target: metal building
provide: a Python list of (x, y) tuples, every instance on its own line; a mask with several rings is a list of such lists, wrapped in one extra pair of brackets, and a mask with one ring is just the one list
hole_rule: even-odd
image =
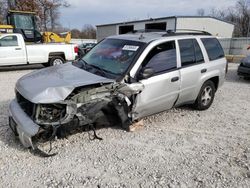
[(231, 38), (233, 34), (234, 29), (234, 25), (232, 23), (226, 22), (216, 18), (208, 16), (175, 16), (173, 17), (166, 17), (151, 19), (133, 21), (101, 25), (97, 25), (97, 40), (99, 41), (108, 36), (128, 33), (134, 30), (150, 29), (165, 30), (189, 29), (207, 31), (213, 35), (224, 38)]

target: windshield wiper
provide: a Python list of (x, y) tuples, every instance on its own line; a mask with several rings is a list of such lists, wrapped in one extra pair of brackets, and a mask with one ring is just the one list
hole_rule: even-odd
[(122, 74), (115, 73), (110, 71), (97, 66), (92, 64), (87, 63), (85, 60), (81, 59), (79, 60), (81, 61), (83, 65), (83, 69), (88, 70), (88, 66), (89, 67), (93, 68), (101, 72), (102, 75), (106, 77), (108, 75), (106, 73), (114, 75), (116, 75), (120, 76)]
[(88, 63), (82, 59), (78, 60), (81, 61), (83, 66), (83, 69), (86, 70), (87, 69), (86, 65), (88, 65)]
[(106, 76), (106, 71), (103, 69), (99, 67), (92, 64), (85, 63), (87, 64), (87, 65), (95, 69), (96, 69), (101, 72), (103, 76)]

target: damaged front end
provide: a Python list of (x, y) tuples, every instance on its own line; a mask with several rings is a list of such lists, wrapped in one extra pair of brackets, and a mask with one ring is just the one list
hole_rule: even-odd
[(28, 100), (17, 91), (16, 94), (16, 99), (11, 102), (10, 107), (10, 127), (19, 138), (22, 144), (27, 148), (31, 148), (35, 151), (39, 151), (44, 156), (50, 156), (55, 154), (47, 154), (38, 149), (38, 144), (42, 142), (52, 141), (55, 137), (64, 138), (77, 132), (93, 130), (94, 132), (94, 138), (100, 139), (95, 132), (95, 128), (101, 126), (107, 126), (120, 125), (122, 128), (127, 130), (129, 125), (133, 122), (133, 106), (137, 94), (143, 90), (143, 84), (139, 83), (130, 84), (113, 82), (115, 83), (103, 84), (97, 84), (81, 87), (77, 87), (63, 100), (51, 103), (34, 103)]

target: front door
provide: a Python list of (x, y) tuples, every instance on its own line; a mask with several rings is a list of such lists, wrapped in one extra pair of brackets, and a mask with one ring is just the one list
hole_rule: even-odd
[(18, 44), (18, 41), (17, 36), (13, 35), (8, 35), (10, 36), (5, 36), (0, 39), (0, 66), (3, 65), (11, 65), (26, 64), (26, 53), (21, 44)]
[(153, 69), (154, 73), (151, 77), (146, 79), (140, 77), (139, 81), (145, 86), (141, 93), (137, 95), (136, 101), (133, 110), (134, 119), (140, 118), (166, 110), (172, 108), (174, 104), (178, 98), (180, 87), (180, 72), (177, 68), (176, 52), (176, 48), (175, 41), (169, 41), (156, 46), (151, 50), (143, 62), (139, 72), (144, 69), (149, 68)]

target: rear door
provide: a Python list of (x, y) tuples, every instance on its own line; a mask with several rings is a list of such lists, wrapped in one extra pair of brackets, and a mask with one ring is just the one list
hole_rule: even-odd
[(145, 87), (140, 94), (137, 95), (136, 102), (134, 109), (134, 113), (135, 115), (134, 119), (136, 119), (172, 108), (179, 95), (180, 83), (180, 73), (177, 67), (177, 58), (176, 45), (175, 41), (170, 41), (158, 45), (153, 48), (147, 55), (138, 71), (144, 68), (150, 68), (154, 69), (155, 73), (153, 76), (147, 79), (143, 79), (139, 80)]
[(207, 72), (207, 69), (203, 54), (199, 43), (201, 41), (197, 41), (197, 39), (193, 38), (190, 39), (184, 39), (178, 40), (179, 49), (181, 62), (181, 67), (180, 71), (181, 77), (181, 88), (179, 98), (176, 104), (177, 105), (185, 104), (186, 103), (193, 103), (196, 99), (198, 95), (200, 87), (201, 81), (201, 76)]
[(18, 37), (15, 35), (7, 35), (9, 36), (5, 36), (0, 39), (0, 66), (3, 65), (11, 65), (26, 64), (26, 53), (24, 47), (18, 40)]

